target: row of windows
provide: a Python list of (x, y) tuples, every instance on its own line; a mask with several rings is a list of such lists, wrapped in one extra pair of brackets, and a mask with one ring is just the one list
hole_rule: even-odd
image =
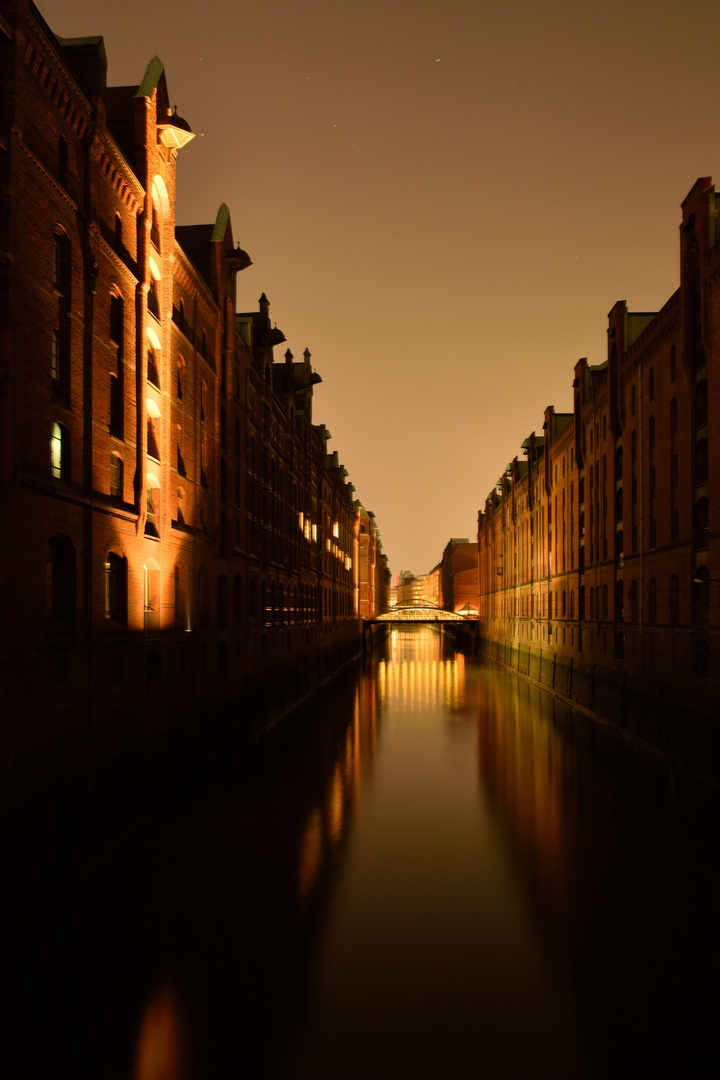
[[(233, 616), (236, 624), (262, 619), (264, 625), (301, 624), (318, 620), (322, 600), (322, 615), (349, 614), (350, 598), (333, 590), (302, 585), (291, 590), (272, 582), (269, 589), (264, 580), (259, 584), (255, 578), (250, 583), (247, 612), (243, 605), (243, 587), (240, 575), (235, 575), (233, 594)], [(66, 536), (55, 536), (49, 541), (47, 563), (47, 614), (56, 622), (69, 627), (74, 624), (76, 611), (76, 555), (73, 543)], [(105, 563), (105, 616), (120, 626), (126, 626), (128, 618), (128, 559), (110, 550)], [(160, 618), (160, 567), (153, 559), (143, 565), (143, 593), (144, 629), (151, 630), (158, 629)], [(177, 565), (173, 576), (175, 625), (191, 629), (187, 601), (185, 572)], [(203, 628), (209, 625), (210, 608), (209, 573), (204, 567), (198, 573), (198, 625)], [(229, 622), (228, 578), (221, 574), (217, 581), (217, 627), (227, 630)]]
[[(588, 589), (589, 606), (586, 612), (585, 587), (581, 587), (576, 597), (576, 590), (552, 592), (549, 596), (541, 595), (537, 612), (534, 594), (520, 598), (517, 611), (512, 598), (508, 598), (508, 615), (514, 615), (556, 619), (608, 620), (610, 587), (606, 584)], [(614, 590), (614, 621), (635, 624), (640, 622), (638, 581), (632, 580), (626, 590), (623, 580), (615, 583)], [(708, 625), (710, 608), (710, 578), (707, 568), (700, 568), (696, 573), (692, 583), (692, 624), (697, 625)], [(678, 575), (672, 575), (669, 580), (667, 603), (667, 618), (670, 626), (680, 626), (680, 581)], [(647, 583), (645, 615), (644, 620), (647, 625), (658, 625), (658, 579), (650, 578)], [(628, 608), (624, 605), (627, 593)]]

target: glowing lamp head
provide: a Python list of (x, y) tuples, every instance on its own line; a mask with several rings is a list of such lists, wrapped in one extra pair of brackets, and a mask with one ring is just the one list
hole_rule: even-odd
[(173, 113), (168, 108), (168, 116), (165, 122), (158, 124), (159, 139), (168, 150), (177, 150), (185, 146), (195, 136), (186, 120), (177, 114), (177, 106)]

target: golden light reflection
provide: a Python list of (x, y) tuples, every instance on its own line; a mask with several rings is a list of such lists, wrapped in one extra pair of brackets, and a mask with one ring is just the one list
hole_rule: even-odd
[(352, 719), (345, 731), (343, 741), (323, 795), (307, 817), (299, 846), (297, 879), (299, 895), (304, 899), (317, 887), (324, 867), (332, 863), (346, 835), (351, 815), (360, 809), (364, 777), (371, 770), (377, 748), (378, 728), (378, 698), (373, 678), (369, 675), (360, 678), (355, 689)]
[(319, 809), (315, 808), (310, 814), (306, 823), (300, 847), (298, 873), (298, 880), (300, 895), (305, 898), (310, 892), (315, 882), (322, 857), (323, 847), (323, 840), (322, 819)]
[(170, 987), (166, 986), (155, 996), (145, 1010), (139, 1035), (133, 1080), (181, 1080), (183, 1057), (180, 1027), (173, 993)]
[(423, 709), (443, 704), (452, 711), (462, 709), (465, 704), (466, 686), (465, 655), (455, 651), (450, 659), (442, 652), (447, 646), (442, 637), (430, 631), (404, 633), (393, 630), (390, 641), (390, 660), (381, 660), (378, 669), (378, 686), (381, 709), (388, 704), (405, 709)]
[(480, 766), (485, 781), (525, 854), (535, 866), (535, 877), (546, 899), (562, 910), (567, 889), (567, 863), (568, 827), (563, 800), (565, 763), (563, 740), (542, 711), (543, 699), (539, 690), (516, 684), (512, 697), (496, 682), (485, 684), (481, 691), (479, 736)]

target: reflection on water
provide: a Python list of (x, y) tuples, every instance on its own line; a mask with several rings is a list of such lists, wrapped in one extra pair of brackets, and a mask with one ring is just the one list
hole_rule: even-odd
[(466, 659), (437, 628), (408, 627), (396, 630), (367, 666), (331, 688), (313, 716), (301, 716), (249, 766), (227, 775), (191, 802), (128, 839), (88, 877), (6, 944), (2, 968), (4, 1011), (0, 1012), (0, 1075), (20, 1079), (71, 1075), (79, 1080), (191, 1080), (213, 1076), (292, 1078), (579, 1077), (714, 1076), (720, 886), (716, 850), (675, 824), (667, 770), (628, 752), (628, 746), (509, 673)]

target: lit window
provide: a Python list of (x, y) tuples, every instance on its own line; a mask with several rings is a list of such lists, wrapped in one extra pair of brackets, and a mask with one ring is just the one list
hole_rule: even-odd
[(59, 479), (69, 479), (70, 470), (69, 449), (69, 434), (66, 428), (58, 423), (54, 423), (50, 443), (52, 475)]

